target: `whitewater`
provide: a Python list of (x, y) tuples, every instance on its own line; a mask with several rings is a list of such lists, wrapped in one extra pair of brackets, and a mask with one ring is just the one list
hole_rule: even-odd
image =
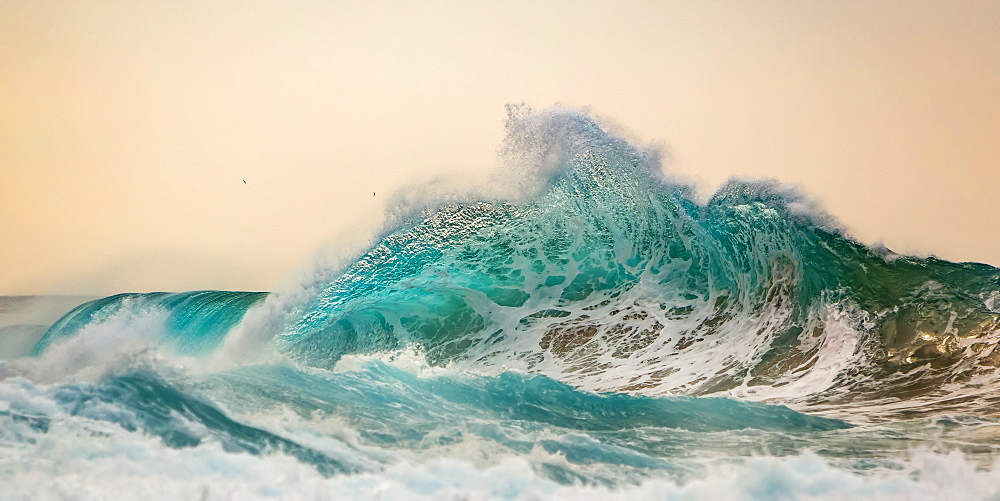
[[(510, 105), (497, 189), (399, 195), (383, 226), (366, 244), (338, 249), (343, 258), (276, 292), (211, 291), (126, 293), (103, 298), (63, 298), (65, 314), (42, 325), (0, 325), (0, 499), (25, 499), (974, 499), (1000, 499), (1000, 268), (903, 255), (855, 241), (803, 194), (774, 182), (730, 180), (707, 200), (699, 200), (691, 186), (664, 174), (657, 149), (631, 144), (584, 112), (559, 107), (542, 111)], [(0, 319), (27, 307), (18, 298), (0, 298)]]

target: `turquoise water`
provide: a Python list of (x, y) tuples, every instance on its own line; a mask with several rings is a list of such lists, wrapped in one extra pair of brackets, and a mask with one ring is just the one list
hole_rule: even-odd
[[(0, 473), (13, 497), (152, 497), (358, 498), (749, 498), (987, 498), (1000, 496), (994, 463), (999, 442), (996, 339), (1000, 333), (1000, 270), (986, 265), (901, 256), (854, 242), (802, 195), (772, 182), (729, 182), (705, 203), (696, 202), (688, 186), (663, 180), (656, 155), (605, 132), (586, 114), (560, 109), (538, 112), (512, 107), (503, 154), (512, 174), (536, 180), (531, 195), (434, 204), (409, 214), (342, 266), (332, 267), (298, 287), (273, 293), (206, 291), (117, 295), (82, 304), (50, 326), (29, 356), (0, 364)], [(110, 486), (99, 478), (114, 471), (120, 481)]]

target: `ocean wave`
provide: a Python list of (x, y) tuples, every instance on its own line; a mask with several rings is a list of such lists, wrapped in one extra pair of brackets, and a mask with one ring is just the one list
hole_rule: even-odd
[[(273, 293), (212, 291), (116, 295), (82, 304), (49, 327), (30, 356), (0, 363), (0, 473), (14, 495), (49, 497), (130, 495), (148, 484), (195, 497), (519, 498), (601, 497), (716, 498), (722, 493), (749, 498), (919, 498), (995, 496), (1000, 384), (1000, 268), (904, 256), (854, 241), (803, 195), (773, 182), (731, 180), (706, 202), (697, 201), (690, 187), (663, 176), (658, 154), (607, 133), (585, 113), (560, 108), (539, 112), (512, 106), (502, 153), (508, 187), (462, 197), (399, 196), (387, 229), (351, 259), (312, 274), (307, 282)], [(108, 487), (94, 478), (113, 474), (121, 481)]]

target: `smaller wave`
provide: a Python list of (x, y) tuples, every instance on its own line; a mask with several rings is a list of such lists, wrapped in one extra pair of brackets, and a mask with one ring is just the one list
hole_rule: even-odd
[(132, 293), (120, 294), (87, 302), (70, 311), (49, 328), (33, 349), (32, 355), (40, 355), (54, 341), (75, 335), (85, 328), (100, 324), (116, 316), (124, 314), (140, 315), (150, 311), (164, 311), (163, 327), (166, 339), (170, 340), (175, 348), (185, 354), (200, 354), (215, 348), (234, 325), (242, 319), (248, 309), (263, 300), (268, 294), (261, 292), (206, 291), (192, 291), (180, 293)]

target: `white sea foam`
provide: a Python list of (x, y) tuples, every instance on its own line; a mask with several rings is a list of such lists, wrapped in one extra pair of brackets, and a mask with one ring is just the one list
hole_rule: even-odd
[[(665, 295), (662, 284), (685, 272), (690, 263), (678, 262), (655, 273), (643, 274), (640, 283), (623, 293), (612, 291), (595, 294), (585, 300), (558, 306), (559, 315), (532, 318), (526, 325), (523, 317), (551, 305), (532, 298), (521, 307), (490, 311), (488, 299), (482, 298), (485, 306), (477, 308), (479, 298), (470, 293), (463, 299), (492, 323), (484, 332), (503, 327), (507, 334), (496, 340), (480, 340), (466, 351), (466, 357), (451, 364), (458, 370), (491, 374), (509, 369), (542, 373), (582, 389), (636, 393), (650, 396), (706, 393), (727, 379), (743, 390), (749, 386), (749, 376), (736, 376), (757, 365), (792, 314), (791, 305), (798, 275), (791, 260), (776, 259), (764, 264), (771, 267), (772, 279), (767, 288), (768, 301), (757, 307), (748, 287), (737, 287), (738, 291), (716, 290), (709, 298)], [(800, 396), (825, 389), (846, 364), (850, 364), (856, 347), (855, 333), (833, 309), (816, 307), (815, 321), (823, 338), (804, 341), (816, 343), (822, 362), (815, 372), (787, 375), (803, 382), (781, 394)], [(578, 269), (570, 264), (563, 284), (571, 283)], [(564, 285), (560, 285), (538, 297), (558, 297)], [(848, 355), (842, 363), (833, 358), (840, 355)], [(834, 321), (827, 332), (824, 320)], [(673, 314), (674, 309), (688, 312)]]
[[(981, 469), (957, 452), (913, 451), (899, 461), (898, 469), (876, 469), (862, 475), (844, 470), (811, 453), (786, 457), (756, 457), (706, 463), (702, 474), (684, 481), (658, 475), (615, 487), (559, 484), (541, 475), (530, 455), (522, 457), (510, 455), (483, 467), (465, 459), (435, 457), (422, 460), (400, 460), (375, 471), (324, 477), (312, 467), (280, 453), (261, 456), (228, 452), (215, 443), (180, 449), (165, 447), (158, 439), (123, 430), (114, 424), (78, 418), (53, 420), (48, 433), (35, 433), (27, 441), (0, 434), (4, 452), (0, 457), (0, 479), (5, 499), (358, 499), (455, 499), (478, 500), (507, 499), (706, 499), (906, 499), (996, 499), (1000, 494), (1000, 468)], [(3, 419), (4, 428), (11, 426), (11, 420)]]
[[(861, 350), (862, 337), (844, 311), (839, 306), (826, 305), (820, 336), (800, 338), (800, 351), (814, 353), (810, 358), (798, 366), (785, 371), (777, 381), (772, 384), (749, 386), (745, 384), (728, 392), (735, 397), (779, 403), (790, 403), (832, 388), (840, 375), (848, 369), (856, 367), (864, 363)], [(808, 325), (805, 330), (807, 332), (816, 326)]]
[(436, 366), (429, 364), (424, 351), (419, 345), (411, 344), (402, 349), (364, 354), (356, 353), (343, 356), (332, 368), (332, 372), (347, 372), (363, 370), (366, 364), (376, 361), (404, 370), (420, 377), (431, 377), (453, 375), (457, 372), (447, 367)]
[(984, 305), (991, 311), (995, 313), (1000, 313), (1000, 291), (991, 291), (988, 296), (984, 301)]

